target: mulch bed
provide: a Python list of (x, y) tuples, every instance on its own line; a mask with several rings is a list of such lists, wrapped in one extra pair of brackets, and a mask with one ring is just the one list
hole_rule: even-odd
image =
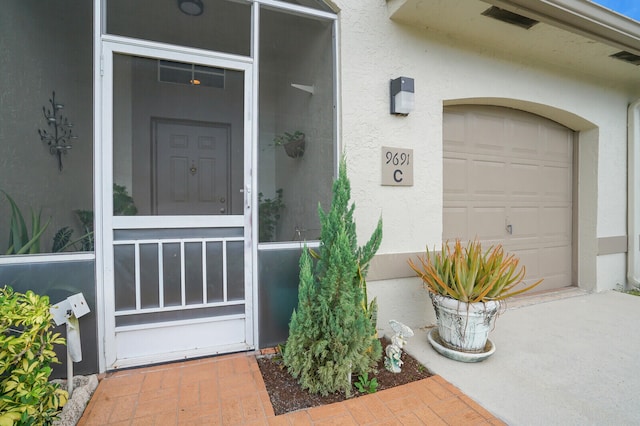
[[(297, 381), (287, 371), (279, 355), (258, 357), (258, 364), (264, 380), (273, 408), (276, 415), (307, 408), (346, 400), (344, 394), (338, 393), (331, 394), (327, 396), (313, 395), (301, 388)], [(384, 354), (378, 363), (376, 372), (369, 379), (373, 377), (377, 378), (378, 384), (377, 391), (395, 387), (433, 376), (430, 371), (404, 351), (401, 358), (403, 362), (400, 373), (389, 372), (384, 366)], [(354, 387), (352, 391), (352, 398), (364, 395)], [(380, 338), (383, 349), (391, 343), (385, 338)], [(359, 380), (355, 375), (351, 381)]]

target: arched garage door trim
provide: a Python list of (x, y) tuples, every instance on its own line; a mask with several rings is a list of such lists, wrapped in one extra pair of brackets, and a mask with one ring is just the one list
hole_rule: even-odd
[(470, 105), (493, 106), (510, 108), (538, 115), (556, 122), (570, 129), (578, 132), (596, 129), (596, 125), (588, 120), (572, 112), (547, 105), (519, 99), (491, 97), (478, 97), (476, 98), (462, 98), (446, 100), (442, 103), (445, 106)]

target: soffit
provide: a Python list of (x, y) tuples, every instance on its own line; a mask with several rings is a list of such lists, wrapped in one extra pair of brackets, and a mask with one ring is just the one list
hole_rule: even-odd
[[(609, 57), (611, 55), (624, 50), (640, 55), (640, 23), (585, 0), (387, 0), (390, 18), (396, 22), (444, 34), (448, 37), (480, 47), (482, 51), (492, 51), (520, 61), (545, 63), (604, 81), (609, 84), (638, 90), (640, 83), (640, 67)], [(481, 15), (493, 5), (541, 22), (528, 30)]]

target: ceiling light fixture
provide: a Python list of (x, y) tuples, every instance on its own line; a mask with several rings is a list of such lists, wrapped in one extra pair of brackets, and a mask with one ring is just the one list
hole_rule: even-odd
[(198, 16), (202, 14), (204, 9), (204, 6), (201, 0), (178, 0), (178, 5), (180, 10), (184, 13), (191, 16)]

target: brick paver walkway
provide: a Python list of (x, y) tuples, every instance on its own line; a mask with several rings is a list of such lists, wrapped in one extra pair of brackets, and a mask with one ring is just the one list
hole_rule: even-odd
[(413, 383), (342, 402), (298, 411), (275, 417), (254, 354), (234, 354), (110, 373), (100, 383), (78, 425), (328, 425), (356, 425), (360, 424), (385, 425), (498, 425), (504, 424), (441, 377), (436, 376)]

